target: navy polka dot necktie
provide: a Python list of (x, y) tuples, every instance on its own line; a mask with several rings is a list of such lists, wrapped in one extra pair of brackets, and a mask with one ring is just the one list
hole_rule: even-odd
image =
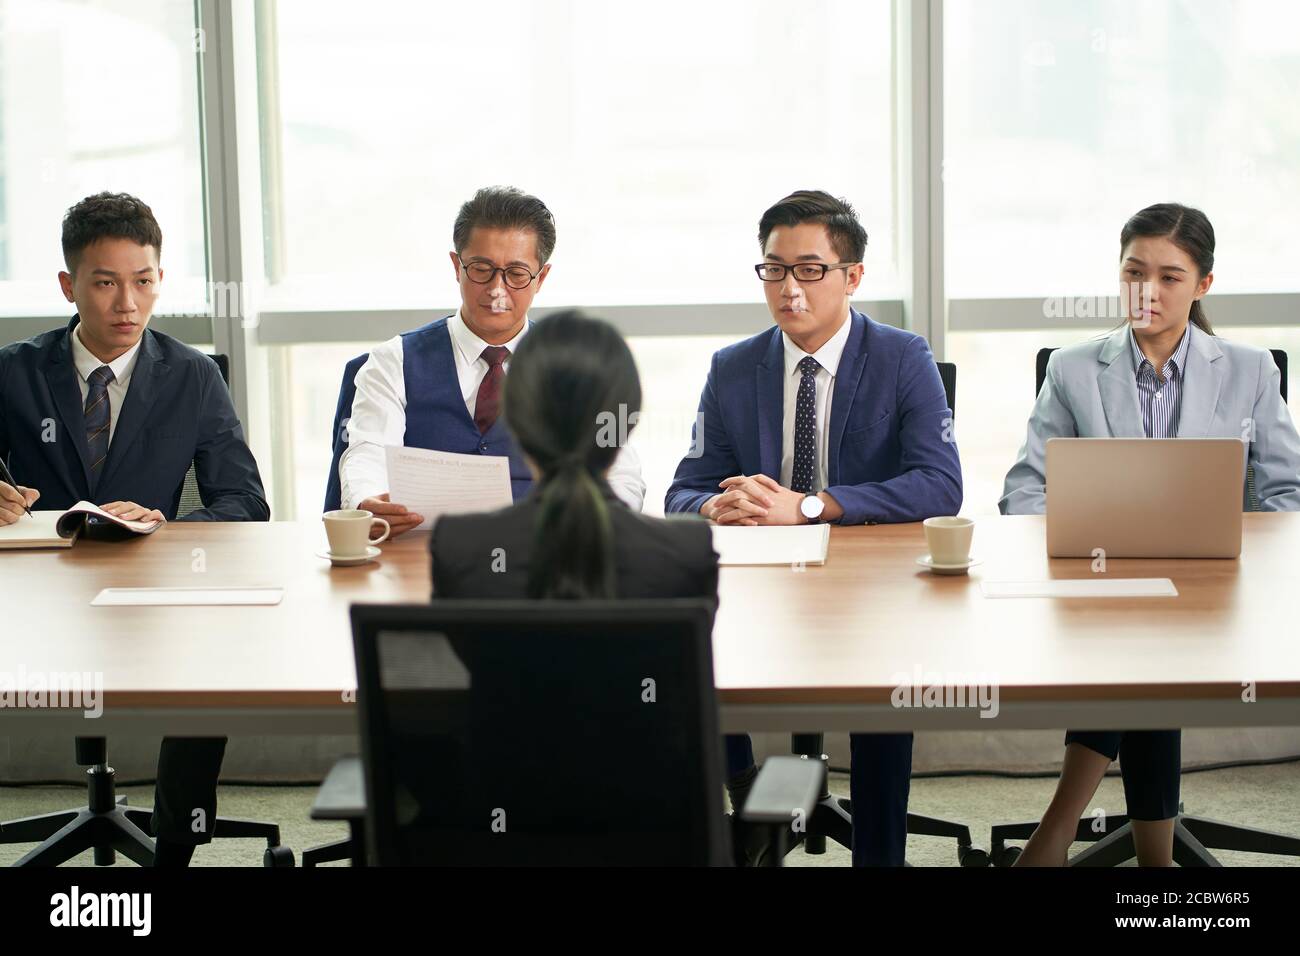
[(110, 437), (111, 415), (107, 387), (116, 378), (111, 369), (106, 365), (95, 369), (87, 378), (88, 390), (83, 409), (86, 440), (90, 455), (92, 483), (97, 480), (108, 452)]
[(816, 435), (816, 373), (822, 367), (813, 356), (805, 356), (798, 364), (801, 375), (797, 396), (795, 415), (794, 444), (794, 455), (791, 484), (792, 490), (804, 494), (811, 493), (814, 468), (817, 454)]

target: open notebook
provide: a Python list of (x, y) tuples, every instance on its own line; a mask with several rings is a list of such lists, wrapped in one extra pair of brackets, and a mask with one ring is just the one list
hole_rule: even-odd
[(111, 515), (92, 503), (82, 501), (65, 511), (34, 511), (30, 517), (25, 515), (12, 524), (0, 527), (0, 550), (12, 549), (69, 548), (88, 521), (112, 525), (138, 535), (149, 535), (164, 523), (159, 521), (127, 521)]

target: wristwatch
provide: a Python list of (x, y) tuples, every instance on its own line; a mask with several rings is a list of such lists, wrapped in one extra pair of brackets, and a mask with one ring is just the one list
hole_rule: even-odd
[(808, 494), (802, 500), (800, 506), (800, 510), (803, 516), (807, 519), (809, 523), (818, 523), (825, 508), (825, 504), (821, 498), (814, 494)]

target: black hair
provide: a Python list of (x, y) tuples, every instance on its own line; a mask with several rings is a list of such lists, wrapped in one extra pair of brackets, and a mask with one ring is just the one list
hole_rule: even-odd
[(67, 210), (62, 223), (62, 247), (65, 263), (70, 273), (75, 271), (81, 252), (96, 241), (106, 238), (125, 238), (144, 246), (152, 246), (161, 255), (162, 236), (160, 228), (149, 206), (137, 198), (125, 193), (101, 192), (85, 198)]
[(641, 386), (632, 353), (618, 331), (607, 322), (570, 309), (535, 322), (514, 353), (502, 392), (502, 408), (507, 425), (540, 473), (535, 493), (539, 499), (527, 593), (534, 598), (611, 598), (617, 596), (612, 531), (605, 477), (641, 408)]
[(838, 199), (821, 190), (803, 190), (794, 192), (765, 211), (760, 221), (758, 237), (761, 249), (766, 250), (766, 243), (772, 230), (778, 226), (791, 226), (807, 223), (823, 224), (827, 230), (831, 244), (841, 261), (856, 263), (863, 261), (868, 240), (867, 234), (851, 204), (843, 198)]
[[(1214, 261), (1215, 237), (1212, 225), (1204, 213), (1197, 209), (1175, 203), (1162, 203), (1146, 207), (1131, 217), (1121, 231), (1121, 258), (1132, 240), (1136, 238), (1155, 237), (1167, 238), (1192, 259), (1199, 273), (1198, 279), (1202, 279), (1213, 270)], [(1193, 300), (1188, 320), (1207, 334), (1214, 335), (1200, 300)]]
[(552, 213), (541, 200), (513, 187), (494, 186), (479, 189), (473, 197), (461, 206), (453, 228), (453, 244), (458, 256), (469, 243), (473, 228), (515, 229), (531, 231), (535, 234), (539, 264), (544, 265), (548, 262), (556, 244), (556, 226)]

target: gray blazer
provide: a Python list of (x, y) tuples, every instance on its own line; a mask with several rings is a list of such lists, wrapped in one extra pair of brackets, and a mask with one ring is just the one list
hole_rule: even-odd
[[(1269, 351), (1211, 336), (1189, 324), (1190, 343), (1183, 378), (1178, 438), (1229, 437), (1251, 439), (1247, 467), (1252, 467), (1261, 511), (1300, 511), (1300, 438), (1280, 394), (1280, 373)], [(1045, 445), (1051, 437), (1145, 437), (1127, 325), (1107, 336), (1055, 351), (1049, 359), (1045, 380), (1029, 421), (1026, 441), (1007, 477), (999, 507), (1003, 514), (1043, 514), (1046, 506)], [(1250, 509), (1243, 474), (1243, 510)]]

